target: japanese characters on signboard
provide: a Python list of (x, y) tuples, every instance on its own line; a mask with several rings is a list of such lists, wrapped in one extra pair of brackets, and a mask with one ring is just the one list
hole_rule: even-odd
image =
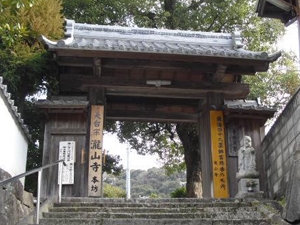
[(94, 105), (92, 106), (91, 107), (91, 115), (90, 132), (89, 155), (89, 161), (88, 192), (88, 196), (92, 196), (99, 197), (101, 196), (101, 186), (102, 164), (102, 152), (103, 130), (103, 122), (104, 110), (103, 106), (98, 105)]
[(243, 136), (242, 131), (242, 127), (234, 124), (231, 124), (227, 126), (228, 142), (228, 152), (229, 156), (233, 156), (237, 157), (238, 155), (238, 150), (240, 147), (240, 143), (239, 143), (242, 136)]
[(211, 138), (212, 156), (213, 177), (214, 193), (214, 198), (228, 198), (229, 193), (228, 190), (227, 168), (226, 151), (226, 147), (224, 131), (224, 119), (222, 111), (210, 111)]
[[(65, 185), (70, 184), (74, 184), (74, 173), (75, 153), (75, 141), (63, 141), (59, 142), (59, 160), (63, 159), (66, 164), (65, 166), (62, 166), (62, 184)], [(60, 169), (58, 172), (58, 182), (59, 184), (60, 176)]]

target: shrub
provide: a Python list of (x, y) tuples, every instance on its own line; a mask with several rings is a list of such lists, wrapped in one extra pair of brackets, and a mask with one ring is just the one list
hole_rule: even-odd
[(118, 187), (108, 184), (104, 183), (104, 189), (103, 196), (107, 198), (124, 198), (126, 197), (126, 193), (125, 190), (122, 189)]
[(186, 189), (185, 187), (181, 187), (179, 188), (178, 188), (172, 192), (171, 192), (170, 196), (171, 194), (171, 198), (182, 198), (186, 197)]

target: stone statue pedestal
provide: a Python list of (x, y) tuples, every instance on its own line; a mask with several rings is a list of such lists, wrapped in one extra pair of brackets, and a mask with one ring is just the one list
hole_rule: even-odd
[[(234, 197), (239, 198), (263, 198), (263, 192), (259, 191), (260, 190), (259, 179), (253, 178), (241, 178), (238, 182), (238, 192), (236, 196)], [(255, 184), (256, 185), (251, 185), (251, 184)]]

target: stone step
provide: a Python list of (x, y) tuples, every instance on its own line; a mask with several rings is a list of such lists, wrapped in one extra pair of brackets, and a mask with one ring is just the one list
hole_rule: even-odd
[(99, 202), (108, 203), (108, 202), (121, 203), (160, 203), (162, 202), (167, 203), (188, 202), (211, 203), (226, 202), (224, 203), (233, 202), (237, 203), (240, 202), (248, 202), (243, 199), (237, 199), (233, 198), (223, 199), (203, 198), (151, 198), (133, 198), (129, 199), (121, 198), (97, 198), (77, 197), (63, 197), (61, 202), (95, 202), (95, 203)]
[(85, 219), (87, 218), (79, 219), (75, 218), (69, 219), (64, 218), (64, 219), (47, 219), (40, 219), (40, 225), (266, 225), (271, 223), (267, 220), (258, 219), (246, 220), (239, 219), (233, 220), (228, 220), (206, 219), (113, 219), (109, 218), (99, 219)]
[(108, 207), (104, 206), (106, 207), (55, 207), (50, 209), (49, 211), (52, 212), (110, 212), (119, 213), (121, 212), (126, 213), (133, 212), (140, 213), (138, 212), (160, 213), (179, 213), (177, 212), (186, 213), (202, 212), (211, 213), (219, 213), (228, 212), (232, 213), (249, 212), (253, 212), (257, 211), (257, 207), (201, 207), (189, 207), (181, 208), (177, 207), (175, 208), (171, 208), (137, 207)]
[(163, 213), (165, 212), (157, 213), (150, 213), (146, 212), (142, 213), (123, 213), (101, 212), (51, 212), (43, 214), (44, 219), (45, 218), (90, 218), (96, 219), (99, 218), (109, 218), (136, 219), (140, 218), (141, 219), (220, 219), (224, 220), (227, 219), (246, 219), (250, 220), (254, 218), (257, 219), (263, 219), (262, 213), (257, 212), (242, 212), (233, 214), (228, 212), (220, 213), (205, 213), (201, 212), (189, 213), (184, 213), (180, 212), (176, 213)]
[(233, 225), (238, 224), (243, 225), (262, 225), (273, 224), (267, 211), (261, 210), (261, 205), (265, 205), (270, 208), (274, 208), (274, 201), (263, 200), (237, 199), (128, 199), (110, 199), (88, 198), (63, 198), (63, 203), (55, 203), (48, 213), (44, 213), (39, 223), (43, 225), (122, 225), (213, 225)]
[(124, 207), (147, 207), (168, 208), (180, 207), (179, 208), (195, 207), (199, 208), (210, 207), (251, 207), (251, 203), (245, 202), (203, 202), (199, 201), (191, 202), (150, 202), (152, 201), (146, 202), (140, 202), (136, 203), (132, 202), (105, 202), (100, 201), (96, 202), (66, 202), (56, 203), (55, 202), (54, 207)]

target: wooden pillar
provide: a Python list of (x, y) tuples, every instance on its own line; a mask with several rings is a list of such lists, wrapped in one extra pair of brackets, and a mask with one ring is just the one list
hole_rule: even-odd
[(203, 197), (208, 197), (225, 198), (229, 197), (228, 190), (227, 168), (226, 157), (226, 152), (224, 132), (224, 127), (225, 127), (223, 114), (222, 107), (224, 103), (222, 94), (208, 93), (206, 100), (202, 107), (202, 110), (199, 118), (200, 140), (201, 162), (202, 167)]
[(104, 116), (105, 94), (104, 89), (90, 89), (89, 96), (90, 109), (89, 124), (89, 135), (88, 139), (89, 139), (88, 147), (89, 151), (88, 180), (88, 197), (101, 197), (102, 192), (101, 187), (102, 189), (102, 158), (103, 134)]

